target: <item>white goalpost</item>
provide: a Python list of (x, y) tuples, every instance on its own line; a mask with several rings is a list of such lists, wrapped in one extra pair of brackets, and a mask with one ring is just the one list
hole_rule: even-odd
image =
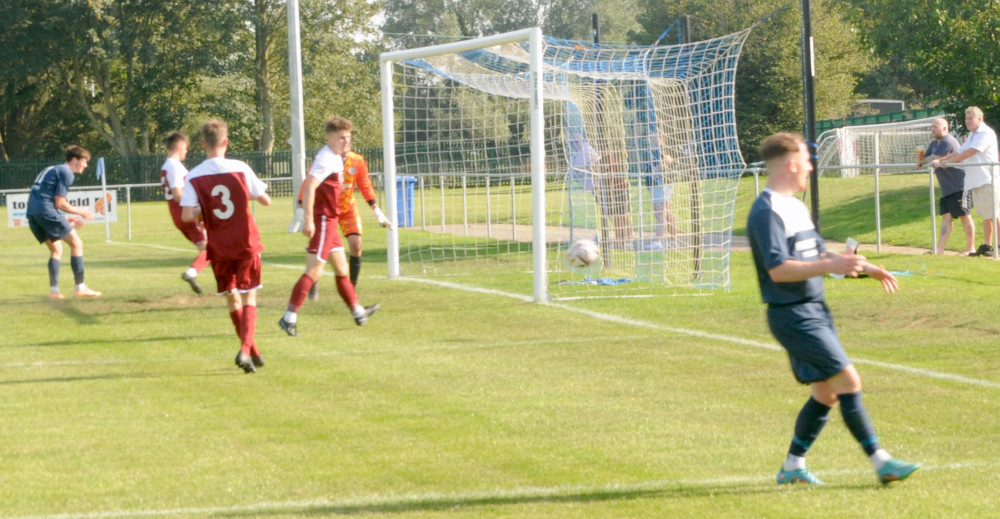
[[(390, 234), (388, 249), (389, 277), (424, 276), (512, 291), (529, 291), (536, 302), (556, 298), (693, 293), (729, 287), (729, 258), (736, 187), (744, 167), (736, 136), (733, 90), (737, 57), (749, 30), (703, 42), (670, 46), (623, 46), (567, 41), (546, 37), (536, 28), (450, 44), (386, 53), (381, 56), (384, 161), (387, 207), (398, 228)], [(564, 254), (571, 243), (582, 238), (598, 242), (601, 259), (584, 268), (571, 267)]]
[(934, 120), (942, 115), (897, 122), (849, 126), (832, 129), (825, 132), (818, 137), (817, 166), (822, 170), (838, 170), (841, 177), (853, 177), (863, 174), (872, 174), (876, 166), (894, 164), (908, 164), (916, 162), (916, 150), (925, 148), (931, 139), (930, 127)]

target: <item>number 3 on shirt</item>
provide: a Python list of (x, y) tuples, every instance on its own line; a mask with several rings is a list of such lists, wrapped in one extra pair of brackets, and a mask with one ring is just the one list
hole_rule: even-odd
[(224, 210), (217, 208), (213, 209), (213, 213), (218, 219), (223, 220), (229, 219), (235, 213), (235, 207), (231, 199), (231, 191), (225, 186), (220, 184), (213, 187), (211, 194), (214, 197), (219, 197)]

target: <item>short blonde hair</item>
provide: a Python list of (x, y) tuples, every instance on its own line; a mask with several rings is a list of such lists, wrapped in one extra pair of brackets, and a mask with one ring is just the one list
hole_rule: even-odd
[(979, 107), (975, 106), (970, 106), (965, 110), (965, 114), (967, 115), (971, 114), (980, 119), (983, 119), (984, 115), (983, 111)]
[(212, 148), (219, 148), (228, 136), (228, 128), (226, 124), (223, 120), (216, 118), (210, 118), (203, 126), (201, 130), (201, 136), (206, 145)]

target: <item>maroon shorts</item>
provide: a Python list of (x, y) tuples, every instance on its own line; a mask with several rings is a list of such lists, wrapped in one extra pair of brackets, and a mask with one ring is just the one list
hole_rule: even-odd
[(217, 291), (219, 295), (235, 292), (244, 293), (261, 288), (261, 259), (259, 253), (235, 260), (212, 260), (211, 264), (217, 283)]
[(319, 216), (315, 218), (315, 231), (306, 249), (307, 253), (316, 254), (319, 260), (325, 263), (331, 252), (338, 249), (343, 249), (340, 233), (338, 231), (338, 219), (325, 216)]

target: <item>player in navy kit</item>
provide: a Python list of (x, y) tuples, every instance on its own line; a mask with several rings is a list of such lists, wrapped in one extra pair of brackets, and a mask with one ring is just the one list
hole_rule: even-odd
[(862, 273), (880, 281), (888, 294), (898, 290), (898, 281), (885, 269), (867, 262), (862, 255), (829, 253), (813, 224), (807, 208), (794, 194), (805, 190), (812, 168), (808, 151), (801, 136), (788, 133), (779, 133), (764, 139), (759, 152), (768, 167), (768, 185), (750, 208), (747, 229), (763, 300), (768, 305), (767, 318), (772, 333), (788, 353), (793, 373), (799, 382), (810, 385), (812, 396), (799, 412), (787, 458), (777, 476), (778, 484), (794, 483), (823, 484), (806, 468), (805, 455), (828, 420), (828, 413), (838, 402), (846, 425), (869, 457), (880, 481), (884, 483), (905, 479), (920, 466), (916, 463), (909, 463), (893, 458), (882, 448), (861, 398), (862, 385), (860, 377), (841, 345), (829, 311), (825, 303), (823, 276), (829, 273), (855, 277)]
[(39, 242), (46, 244), (50, 252), (48, 267), (50, 282), (49, 299), (64, 299), (58, 287), (62, 252), (61, 241), (65, 241), (71, 248), (71, 267), (74, 273), (75, 285), (74, 296), (79, 297), (99, 297), (101, 292), (90, 289), (84, 281), (83, 242), (74, 228), (83, 225), (83, 221), (77, 218), (69, 219), (58, 212), (61, 211), (79, 216), (86, 220), (93, 220), (93, 214), (89, 209), (76, 207), (70, 204), (67, 199), (69, 187), (74, 183), (75, 176), (84, 172), (89, 164), (90, 152), (80, 146), (72, 146), (66, 150), (66, 163), (48, 167), (37, 176), (31, 188), (26, 213), (31, 231)]
[(271, 203), (266, 186), (245, 162), (224, 158), (228, 145), (228, 128), (220, 119), (210, 119), (202, 128), (202, 145), (206, 151), (206, 160), (190, 171), (186, 179), (180, 203), (183, 222), (191, 222), (201, 219), (211, 238), (207, 246), (208, 258), (215, 276), (218, 294), (226, 296), (231, 319), (242, 344), (234, 362), (246, 373), (253, 373), (265, 363), (255, 342), (257, 314), (256, 291), (261, 285), (261, 263), (260, 254), (263, 249), (258, 228), (251, 212), (250, 199), (267, 206)]

